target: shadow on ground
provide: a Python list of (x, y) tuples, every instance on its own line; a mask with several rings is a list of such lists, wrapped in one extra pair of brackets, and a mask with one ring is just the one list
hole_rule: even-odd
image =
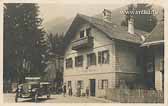
[[(36, 103), (39, 103), (44, 102), (49, 99), (45, 98), (38, 98), (38, 101)], [(21, 103), (26, 102), (30, 102), (35, 103), (34, 100), (32, 99), (28, 99), (30, 100), (26, 100), (18, 101), (18, 104), (20, 102)], [(51, 100), (56, 98), (49, 98)]]

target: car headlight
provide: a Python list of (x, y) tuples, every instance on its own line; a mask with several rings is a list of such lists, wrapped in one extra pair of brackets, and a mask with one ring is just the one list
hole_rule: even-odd
[(37, 89), (32, 89), (32, 92), (35, 92), (36, 90)]
[(29, 89), (28, 92), (31, 92), (33, 90)]
[(21, 92), (21, 89), (18, 89), (18, 92)]

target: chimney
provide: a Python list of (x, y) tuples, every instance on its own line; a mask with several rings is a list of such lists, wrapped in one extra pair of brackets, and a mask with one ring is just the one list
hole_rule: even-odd
[(132, 15), (128, 21), (128, 33), (133, 34), (134, 34), (134, 19)]
[(112, 12), (110, 10), (104, 9), (103, 12), (103, 20), (107, 22), (110, 22), (111, 24), (111, 18)]

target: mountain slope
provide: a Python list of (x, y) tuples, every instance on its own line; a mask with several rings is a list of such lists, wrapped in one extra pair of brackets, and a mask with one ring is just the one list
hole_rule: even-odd
[[(55, 18), (55, 19), (48, 22), (44, 23), (44, 26), (48, 33), (54, 33), (52, 34), (61, 33), (66, 33), (66, 32), (68, 29), (74, 18), (67, 19), (64, 17), (59, 17)], [(122, 15), (120, 11), (126, 10), (127, 8), (127, 6), (123, 6), (123, 7), (115, 9), (112, 12), (112, 23), (114, 23), (120, 25), (121, 25), (121, 21), (124, 20), (125, 15), (124, 17), (123, 13)], [(158, 14), (156, 14), (157, 19), (160, 20), (162, 19), (163, 15), (162, 9), (163, 9), (162, 7), (154, 5), (153, 8), (153, 9), (157, 11)], [(103, 16), (100, 10), (100, 14), (95, 15), (94, 17), (101, 19), (103, 19)], [(87, 15), (86, 13), (85, 15)]]
[(49, 33), (54, 33), (52, 34), (61, 33), (65, 33), (68, 29), (68, 28), (72, 22), (73, 21), (72, 17), (71, 19), (67, 19), (64, 17), (58, 17), (48, 22), (44, 23), (45, 30)]

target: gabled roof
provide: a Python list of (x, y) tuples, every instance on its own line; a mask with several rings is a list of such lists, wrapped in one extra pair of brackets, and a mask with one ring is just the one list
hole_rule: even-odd
[(152, 45), (163, 44), (164, 42), (164, 21), (160, 21), (162, 22), (158, 22), (158, 23), (149, 35), (146, 39), (144, 43), (143, 42), (142, 46), (148, 46)]
[(128, 33), (127, 28), (128, 27), (123, 27), (115, 24), (113, 23), (105, 22), (104, 20), (92, 17), (86, 16), (87, 15), (78, 14), (77, 15), (71, 25), (65, 36), (65, 41), (66, 39), (68, 43), (69, 42), (71, 37), (73, 36), (77, 28), (80, 23), (79, 20), (83, 20), (83, 21), (87, 22), (96, 28), (104, 33), (108, 38), (113, 39), (120, 40), (132, 43), (140, 44), (143, 43), (141, 36), (141, 35), (145, 35), (146, 33), (146, 32), (138, 30), (135, 30), (135, 34), (132, 34)]

